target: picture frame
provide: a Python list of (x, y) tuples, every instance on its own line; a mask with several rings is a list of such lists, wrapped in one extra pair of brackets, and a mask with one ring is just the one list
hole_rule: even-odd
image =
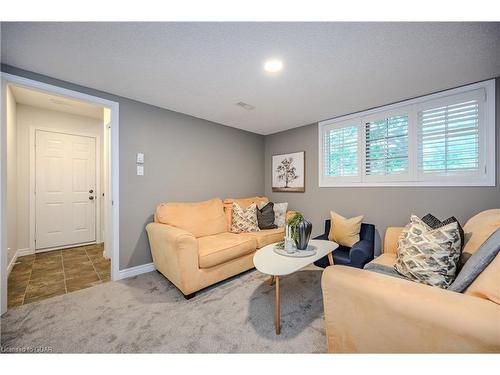
[(305, 151), (298, 151), (289, 153), (274, 155), (272, 157), (272, 192), (305, 192)]

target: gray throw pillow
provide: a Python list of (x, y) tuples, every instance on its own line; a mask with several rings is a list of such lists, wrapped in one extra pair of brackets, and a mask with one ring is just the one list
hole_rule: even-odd
[(376, 263), (371, 262), (367, 264), (366, 264), (364, 268), (366, 270), (386, 275), (407, 280), (406, 277), (405, 277), (401, 275), (392, 267)]
[(258, 225), (260, 229), (273, 229), (278, 227), (274, 223), (275, 219), (274, 204), (273, 202), (268, 202), (263, 206), (257, 208), (257, 217)]
[(461, 293), (465, 291), (479, 275), (493, 260), (498, 254), (500, 250), (500, 229), (497, 229), (479, 248), (468, 260), (463, 267), (458, 275), (448, 289), (449, 290)]

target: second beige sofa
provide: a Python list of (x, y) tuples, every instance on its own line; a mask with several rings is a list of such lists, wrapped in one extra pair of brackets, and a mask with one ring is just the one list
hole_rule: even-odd
[(153, 223), (148, 224), (146, 228), (148, 235), (154, 264), (157, 269), (183, 293), (186, 298), (192, 297), (194, 293), (206, 287), (253, 268), (253, 256), (256, 250), (268, 244), (280, 241), (284, 238), (284, 229), (280, 228), (248, 233), (230, 233), (232, 214), (232, 203), (236, 202), (245, 209), (252, 203), (260, 203), (269, 201), (266, 197), (253, 197), (240, 199), (226, 199), (224, 202), (218, 198), (202, 202), (190, 203), (180, 203), (172, 202), (160, 204), (156, 210)]
[[(332, 266), (325, 269), (322, 278), (322, 283), (328, 351), (334, 353), (475, 353), (500, 352), (500, 253), (463, 293), (459, 293), (365, 270), (342, 266)], [(471, 218), (464, 226), (467, 240), (463, 252), (473, 254), (500, 226), (500, 209), (491, 209), (480, 213)], [(397, 244), (402, 228), (388, 228), (385, 237), (383, 254), (371, 262), (392, 267), (396, 261)]]

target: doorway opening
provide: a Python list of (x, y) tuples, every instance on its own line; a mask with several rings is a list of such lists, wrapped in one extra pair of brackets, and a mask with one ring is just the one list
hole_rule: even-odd
[(2, 91), (5, 95), (5, 113), (2, 125), (5, 129), (2, 145), (6, 150), (6, 169), (2, 168), (2, 194), (5, 198), (2, 208), (2, 312), (10, 308), (86, 288), (118, 278), (118, 103), (11, 75), (2, 74)]

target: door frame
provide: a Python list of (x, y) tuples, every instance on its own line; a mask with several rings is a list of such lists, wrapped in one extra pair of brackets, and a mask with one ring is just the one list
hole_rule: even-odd
[[(101, 187), (101, 174), (102, 170), (101, 163), (101, 143), (100, 136), (95, 134), (78, 131), (66, 131), (55, 128), (43, 127), (32, 125), (29, 130), (29, 148), (30, 156), (29, 181), (30, 201), (29, 218), (30, 226), (29, 230), (30, 240), (30, 253), (34, 254), (37, 250), (35, 241), (36, 237), (36, 196), (35, 192), (36, 188), (36, 130), (56, 133), (79, 136), (87, 137), (95, 139), (95, 162), (96, 184), (95, 191), (98, 198), (95, 213), (95, 231), (96, 243), (102, 242), (102, 231), (101, 212), (104, 208), (103, 203)], [(56, 248), (48, 248), (37, 251), (40, 252), (53, 250)], [(77, 246), (75, 245), (57, 247), (58, 249)], [(104, 132), (104, 123), (102, 126)]]
[[(53, 85), (7, 73), (1, 72), (1, 91), (2, 95), (7, 93), (8, 84), (22, 86), (36, 90), (48, 92), (107, 107), (111, 112), (111, 120), (110, 124), (111, 138), (110, 160), (111, 170), (108, 176), (108, 183), (111, 187), (111, 210), (111, 214), (105, 218), (107, 228), (111, 228), (111, 235), (107, 236), (111, 241), (109, 254), (111, 259), (111, 280), (119, 280), (119, 103), (114, 101)], [(6, 98), (2, 98), (2, 114), (0, 130), (0, 156), (1, 161), (0, 184), (0, 295), (0, 313), (7, 312), (7, 249), (6, 228), (7, 212), (6, 207), (7, 203), (6, 194), (6, 131), (7, 126), (6, 111)]]

